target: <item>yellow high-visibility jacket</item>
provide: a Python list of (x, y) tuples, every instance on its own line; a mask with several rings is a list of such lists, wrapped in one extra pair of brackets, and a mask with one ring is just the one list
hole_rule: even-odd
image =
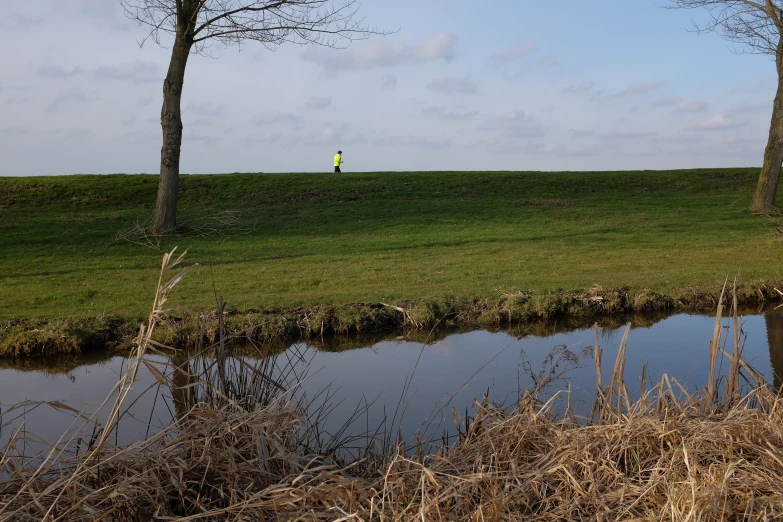
[(335, 167), (339, 167), (342, 163), (342, 159), (340, 154), (336, 154), (334, 158), (334, 165)]

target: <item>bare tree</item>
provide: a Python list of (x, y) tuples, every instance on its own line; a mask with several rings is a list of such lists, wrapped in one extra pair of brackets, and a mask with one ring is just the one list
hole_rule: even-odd
[(149, 31), (141, 43), (151, 39), (159, 45), (166, 34), (174, 37), (169, 68), (163, 86), (163, 102), (161, 116), (163, 143), (161, 153), (160, 178), (156, 205), (151, 226), (151, 234), (162, 235), (175, 231), (181, 145), (182, 141), (181, 99), (187, 62), (192, 53), (206, 53), (210, 44), (215, 42), (228, 46), (253, 40), (272, 50), (284, 43), (315, 44), (330, 47), (342, 47), (354, 40), (366, 38), (380, 32), (365, 27), (357, 16), (359, 5), (358, 0), (119, 0), (127, 17), (147, 27)]
[(703, 8), (708, 14), (708, 20), (702, 24), (694, 24), (699, 32), (716, 32), (726, 39), (740, 44), (742, 52), (766, 54), (773, 56), (777, 67), (778, 83), (777, 92), (774, 100), (768, 141), (765, 151), (762, 169), (750, 208), (754, 212), (767, 214), (776, 212), (775, 205), (776, 196), (783, 158), (783, 0), (669, 0), (672, 8), (683, 8), (688, 9)]

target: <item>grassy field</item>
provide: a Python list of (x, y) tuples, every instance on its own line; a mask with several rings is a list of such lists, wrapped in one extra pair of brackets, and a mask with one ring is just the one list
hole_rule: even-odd
[[(301, 307), (441, 298), (489, 298), (501, 291), (528, 290), (542, 292), (590, 288), (594, 285), (648, 289), (674, 295), (690, 287), (720, 284), (728, 275), (746, 282), (783, 279), (778, 220), (753, 216), (747, 211), (758, 169), (592, 172), (443, 172), (308, 174), (236, 174), (181, 177), (180, 218), (192, 231), (151, 246), (116, 240), (117, 235), (149, 217), (157, 189), (157, 176), (133, 175), (0, 178), (0, 320), (78, 317), (117, 314), (128, 317), (143, 316), (151, 304), (162, 252), (176, 246), (188, 251), (188, 261), (204, 265), (177, 289), (175, 300), (192, 308), (212, 306), (218, 294), (238, 309)], [(232, 223), (224, 223), (214, 217), (231, 215)]]

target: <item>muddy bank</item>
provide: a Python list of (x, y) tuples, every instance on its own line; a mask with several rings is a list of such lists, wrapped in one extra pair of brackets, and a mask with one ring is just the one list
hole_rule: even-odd
[[(225, 310), (223, 328), (226, 336), (239, 342), (281, 347), (303, 339), (328, 350), (336, 350), (345, 341), (367, 343), (368, 338), (388, 338), (391, 333), (423, 342), (437, 340), (437, 331), (452, 331), (458, 328), (513, 328), (521, 335), (535, 335), (537, 331), (551, 333), (553, 320), (561, 327), (572, 329), (587, 326), (591, 321), (600, 320), (607, 327), (618, 326), (631, 318), (638, 324), (657, 320), (662, 314), (683, 313), (715, 313), (722, 286), (685, 289), (674, 296), (647, 290), (636, 291), (626, 288), (607, 289), (596, 287), (587, 290), (542, 294), (527, 292), (503, 293), (484, 299), (465, 299), (415, 300), (396, 303), (357, 303), (340, 306), (285, 310)], [(94, 318), (47, 321), (15, 320), (0, 324), (0, 358), (28, 358), (101, 351), (124, 352), (137, 334), (142, 318), (126, 318), (115, 316), (99, 316)], [(200, 320), (196, 315), (170, 316), (156, 329), (154, 340), (176, 348), (194, 345), (199, 338), (208, 343), (219, 337), (220, 322), (214, 310)], [(781, 302), (783, 284), (775, 280), (737, 284), (737, 303), (749, 313)]]

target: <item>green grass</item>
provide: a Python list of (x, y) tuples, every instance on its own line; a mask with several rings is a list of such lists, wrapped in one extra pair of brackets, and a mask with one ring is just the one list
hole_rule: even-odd
[(192, 308), (212, 306), (217, 293), (238, 309), (290, 308), (365, 302), (393, 302), (420, 299), (492, 297), (499, 291), (531, 290), (537, 292), (620, 286), (674, 294), (692, 286), (714, 285), (736, 275), (743, 281), (783, 280), (782, 245), (776, 233), (777, 221), (752, 215), (747, 210), (759, 169), (567, 173), (509, 172), (444, 172), (309, 174), (237, 174), (181, 177), (180, 222), (193, 223), (224, 211), (237, 211), (238, 224), (218, 236), (165, 238), (157, 249), (114, 240), (117, 234), (149, 216), (156, 195), (157, 177), (131, 175), (0, 178), (0, 319), (56, 319), (116, 314), (128, 317), (142, 316), (150, 307), (162, 252), (176, 246), (188, 250), (188, 261), (204, 265), (175, 291), (175, 300)]

